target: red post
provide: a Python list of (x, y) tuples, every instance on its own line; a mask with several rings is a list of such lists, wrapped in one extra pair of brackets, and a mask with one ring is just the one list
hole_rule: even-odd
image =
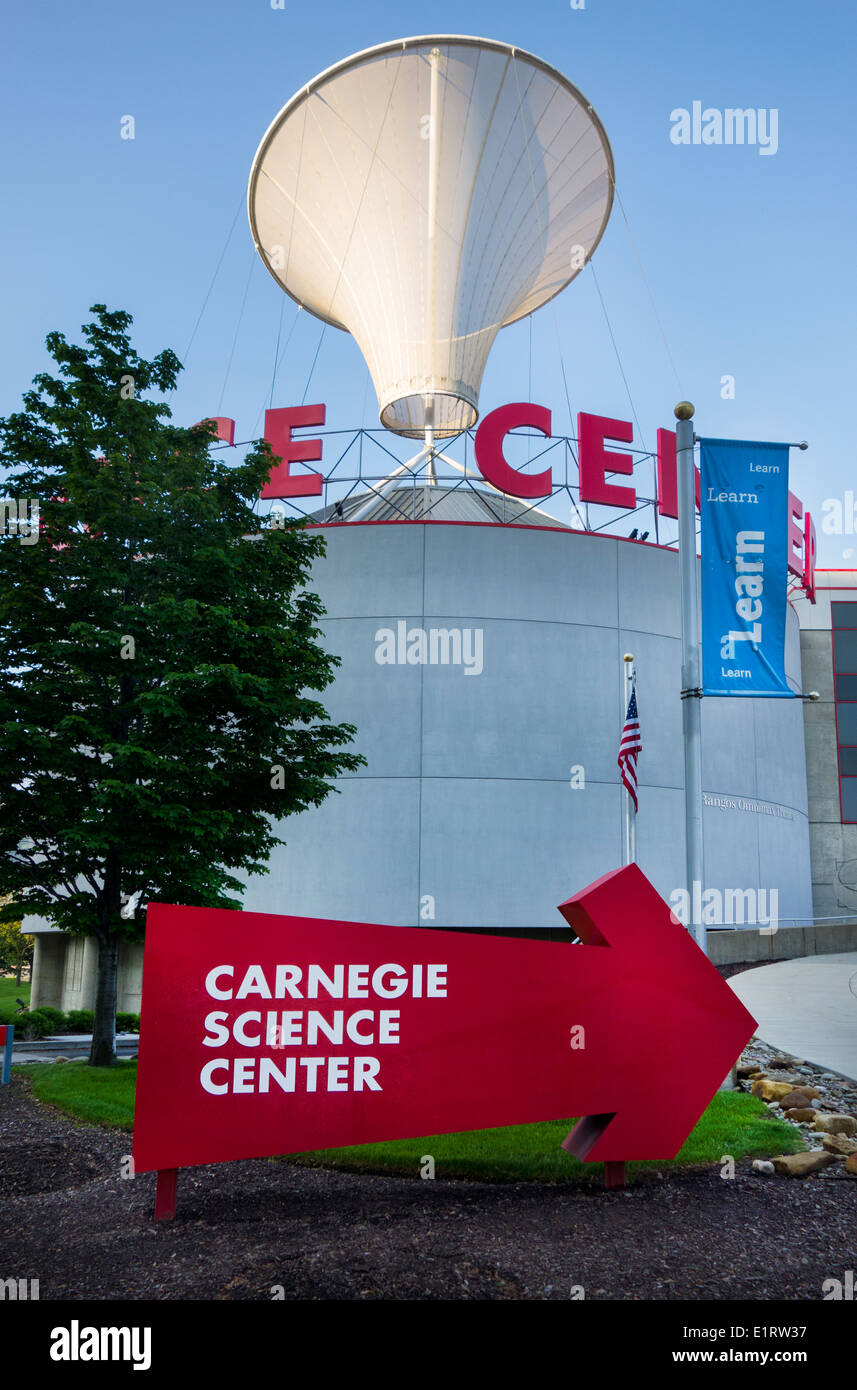
[(624, 1188), (626, 1184), (626, 1166), (624, 1161), (609, 1161), (604, 1163), (604, 1172), (605, 1188), (609, 1190), (619, 1188)]
[(177, 1175), (178, 1169), (157, 1170), (157, 1177), (154, 1214), (154, 1221), (173, 1219), (175, 1215)]

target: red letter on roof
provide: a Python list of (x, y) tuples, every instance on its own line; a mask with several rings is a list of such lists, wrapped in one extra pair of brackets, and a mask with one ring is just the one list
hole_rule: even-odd
[(816, 604), (815, 579), (817, 550), (815, 528), (810, 514), (808, 512), (805, 517), (803, 585), (808, 599), (811, 603)]
[(504, 458), (503, 441), (507, 433), (518, 426), (532, 426), (549, 438), (551, 430), (551, 415), (549, 409), (530, 403), (512, 403), (496, 409), (488, 414), (481, 422), (475, 436), (475, 450), (477, 465), (485, 478), (502, 492), (522, 498), (534, 498), (548, 496), (552, 491), (552, 476), (550, 468), (539, 474), (525, 474), (511, 467)]
[(322, 493), (323, 475), (319, 473), (291, 474), (290, 463), (321, 460), (322, 454), (322, 443), (321, 439), (293, 440), (292, 429), (325, 424), (326, 409), (324, 404), (268, 409), (265, 414), (265, 439), (270, 443), (273, 453), (281, 458), (281, 463), (273, 468), (270, 476), (261, 493), (262, 499), (285, 497), (317, 495)]
[(204, 420), (197, 423), (202, 424), (214, 423), (216, 430), (216, 438), (234, 447), (235, 420), (227, 417), (209, 417)]
[[(677, 472), (677, 451), (675, 430), (659, 429), (657, 433), (657, 448), (658, 510), (660, 515), (678, 519)], [(694, 476), (696, 509), (700, 509), (700, 477), (699, 470), (694, 468)]]
[(634, 463), (631, 454), (608, 451), (604, 448), (605, 437), (627, 443), (633, 440), (633, 425), (629, 422), (582, 413), (578, 414), (579, 474), (579, 487), (580, 501), (619, 507), (630, 510), (636, 507), (636, 493), (634, 488), (627, 488), (608, 483), (605, 476), (606, 470), (632, 475)]
[(788, 563), (788, 571), (793, 574), (799, 579), (803, 581), (805, 566), (804, 533), (801, 523), (804, 515), (802, 502), (789, 490), (788, 497), (788, 541), (787, 545)]

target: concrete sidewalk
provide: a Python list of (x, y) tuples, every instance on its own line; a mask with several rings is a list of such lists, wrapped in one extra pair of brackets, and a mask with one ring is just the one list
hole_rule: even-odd
[(729, 985), (758, 1023), (757, 1036), (782, 1051), (857, 1081), (857, 951), (839, 954), (807, 956), (745, 971), (730, 978)]
[[(91, 1035), (81, 1034), (60, 1034), (48, 1036), (44, 1039), (27, 1041), (16, 1037), (13, 1043), (13, 1064), (37, 1062), (48, 1062), (59, 1056), (73, 1060), (89, 1056), (92, 1039)], [(117, 1056), (125, 1058), (136, 1055), (139, 1043), (139, 1034), (116, 1034), (116, 1048)]]

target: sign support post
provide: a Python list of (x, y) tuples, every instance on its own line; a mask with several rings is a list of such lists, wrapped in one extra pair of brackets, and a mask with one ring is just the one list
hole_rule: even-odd
[[(687, 886), (693, 935), (701, 950), (707, 953), (706, 930), (696, 905), (701, 901), (703, 880), (702, 791), (701, 758), (701, 679), (698, 582), (696, 542), (693, 405), (683, 400), (675, 407), (676, 427), (681, 602), (682, 660), (682, 697), (684, 745), (686, 852)], [(698, 895), (695, 889), (696, 882), (700, 885)]]
[(157, 1169), (157, 1176), (154, 1215), (154, 1221), (173, 1219), (175, 1217), (177, 1177), (178, 1169)]
[(624, 1161), (606, 1161), (604, 1165), (604, 1177), (605, 1189), (610, 1190), (626, 1187), (626, 1165)]

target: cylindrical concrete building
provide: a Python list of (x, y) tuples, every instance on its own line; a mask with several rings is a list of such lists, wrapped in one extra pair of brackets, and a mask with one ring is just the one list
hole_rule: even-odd
[[(527, 512), (514, 500), (478, 490), (404, 487), (366, 508), (366, 494), (350, 498), (340, 520), (329, 510), (319, 515), (327, 547), (310, 580), (326, 607), (325, 644), (343, 663), (323, 698), (333, 720), (353, 722), (367, 767), (343, 778), (321, 807), (284, 820), (279, 830), (288, 845), (275, 851), (266, 876), (248, 881), (245, 909), (396, 924), (542, 931), (563, 926), (556, 904), (622, 862), (624, 801), (616, 759), (623, 720), (622, 653), (634, 652), (643, 749), (638, 766), (637, 861), (665, 898), (685, 884), (678, 554), (657, 545), (573, 531), (543, 513)], [(703, 703), (705, 889), (777, 891), (780, 920), (811, 918), (812, 900), (802, 708), (798, 700), (708, 698)], [(799, 622), (788, 610), (786, 670), (793, 689), (800, 691)], [(413, 519), (430, 504), (430, 520)]]

